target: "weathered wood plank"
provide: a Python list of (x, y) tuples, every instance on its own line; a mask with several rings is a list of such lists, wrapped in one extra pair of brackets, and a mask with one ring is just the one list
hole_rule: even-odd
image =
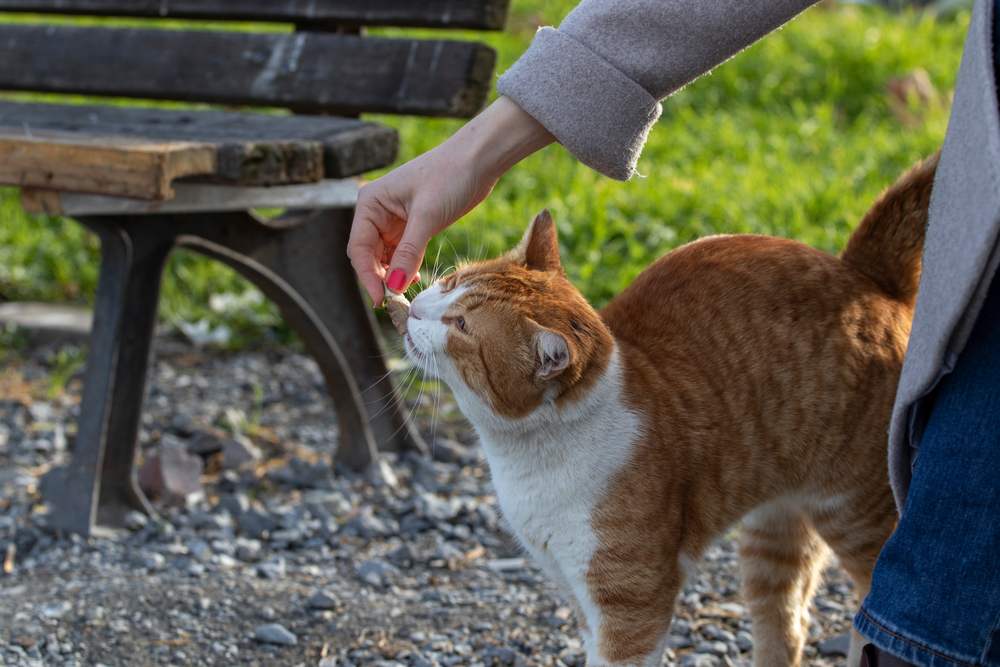
[(287, 34), (23, 25), (4, 25), (0, 27), (0, 89), (294, 108), (302, 112), (353, 114), (371, 112), (437, 116), (469, 117), (480, 109), (490, 88), (496, 52), (479, 43), (434, 40), (387, 39), (308, 32)]
[(168, 199), (174, 194), (171, 185), (174, 179), (186, 176), (211, 174), (215, 171), (216, 151), (212, 145), (183, 143), (161, 144), (129, 140), (107, 140), (93, 141), (48, 137), (0, 137), (0, 183), (149, 199)]
[(185, 142), (211, 144), (217, 148), (216, 177), (226, 182), (255, 185), (313, 182), (323, 178), (345, 178), (386, 166), (396, 158), (399, 138), (393, 129), (373, 123), (334, 117), (297, 116), (209, 111), (169, 110), (150, 108), (0, 102), (0, 136), (29, 137), (41, 134), (69, 137), (111, 137), (140, 139), (153, 142)]
[(359, 183), (356, 179), (341, 179), (312, 184), (266, 187), (247, 187), (194, 183), (175, 183), (175, 197), (166, 201), (151, 201), (138, 199), (27, 188), (22, 188), (21, 197), (23, 208), (30, 213), (42, 213), (52, 215), (91, 216), (237, 211), (259, 208), (321, 209), (352, 207), (356, 202)]
[(333, 0), (0, 0), (0, 11), (197, 19), (286, 22), (310, 26), (322, 26), (332, 24), (363, 26), (370, 25), (488, 29), (503, 29), (510, 0)]

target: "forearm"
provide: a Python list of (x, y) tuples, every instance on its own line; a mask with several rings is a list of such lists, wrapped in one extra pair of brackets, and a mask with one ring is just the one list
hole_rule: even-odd
[(610, 176), (624, 179), (630, 176), (650, 128), (660, 115), (660, 100), (721, 63), (813, 4), (816, 0), (585, 0), (556, 28), (542, 28), (527, 52), (500, 80), (498, 89), (542, 123), (564, 146), (585, 163)]
[(465, 162), (485, 179), (494, 181), (521, 160), (551, 143), (555, 140), (551, 133), (533, 117), (508, 98), (500, 97), (485, 110), (455, 133), (446, 143), (462, 153)]

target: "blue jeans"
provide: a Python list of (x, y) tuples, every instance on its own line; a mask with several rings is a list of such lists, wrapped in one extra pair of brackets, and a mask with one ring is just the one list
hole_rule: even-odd
[(877, 562), (870, 592), (853, 622), (860, 633), (880, 648), (921, 667), (985, 666), (1000, 667), (1000, 277), (993, 284), (973, 332), (952, 373), (942, 379), (932, 399), (908, 495), (896, 531), (887, 542)]

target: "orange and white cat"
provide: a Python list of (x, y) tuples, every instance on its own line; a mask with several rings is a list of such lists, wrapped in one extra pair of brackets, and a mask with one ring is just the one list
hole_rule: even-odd
[[(833, 549), (863, 597), (879, 550), (895, 525), (896, 513), (887, 479), (886, 448), (887, 425), (908, 338), (920, 271), (920, 257), (936, 157), (911, 170), (874, 205), (839, 258), (789, 240), (746, 235), (708, 237), (676, 249), (653, 264), (603, 310), (595, 311), (563, 274), (554, 223), (546, 212), (534, 220), (520, 245), (506, 256), (465, 266), (415, 297), (404, 336), (407, 354), (425, 369), (436, 369), (481, 437), (502, 511), (525, 549), (576, 604), (590, 665), (659, 665), (678, 590), (705, 547), (730, 526), (742, 520), (741, 561), (744, 593), (753, 621), (755, 666), (799, 665), (808, 627), (808, 606), (828, 550)], [(859, 662), (856, 640), (849, 665)]]

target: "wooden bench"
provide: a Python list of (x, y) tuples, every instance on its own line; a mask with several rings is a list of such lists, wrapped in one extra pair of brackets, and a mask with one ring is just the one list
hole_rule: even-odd
[[(11, 12), (109, 17), (143, 17), (138, 26), (100, 20), (47, 23), (44, 17), (0, 24), (0, 90), (86, 96), (87, 106), (49, 95), (43, 102), (0, 101), (0, 183), (20, 185), (26, 210), (73, 217), (100, 236), (102, 260), (79, 424), (70, 465), (52, 472), (46, 482), (54, 527), (88, 535), (96, 525), (120, 526), (128, 510), (151, 511), (135, 480), (137, 438), (163, 264), (174, 247), (187, 247), (232, 266), (274, 301), (321, 367), (338, 416), (341, 435), (336, 460), (357, 469), (367, 466), (378, 450), (426, 449), (395, 396), (376, 337), (372, 315), (363, 300), (345, 253), (357, 185), (351, 177), (394, 162), (398, 138), (392, 129), (356, 118), (364, 112), (469, 118), (483, 106), (492, 81), (496, 54), (484, 44), (450, 40), (365, 37), (364, 26), (402, 26), (493, 30), (503, 28), (508, 0), (0, 0), (0, 16)], [(238, 31), (212, 26), (178, 29), (177, 21), (252, 22), (258, 28)], [(287, 214), (269, 221), (253, 215), (253, 208), (288, 208)], [(95, 104), (94, 97), (139, 99), (128, 106)], [(153, 100), (199, 104), (193, 108), (161, 108)], [(160, 19), (176, 20), (161, 29)]]

